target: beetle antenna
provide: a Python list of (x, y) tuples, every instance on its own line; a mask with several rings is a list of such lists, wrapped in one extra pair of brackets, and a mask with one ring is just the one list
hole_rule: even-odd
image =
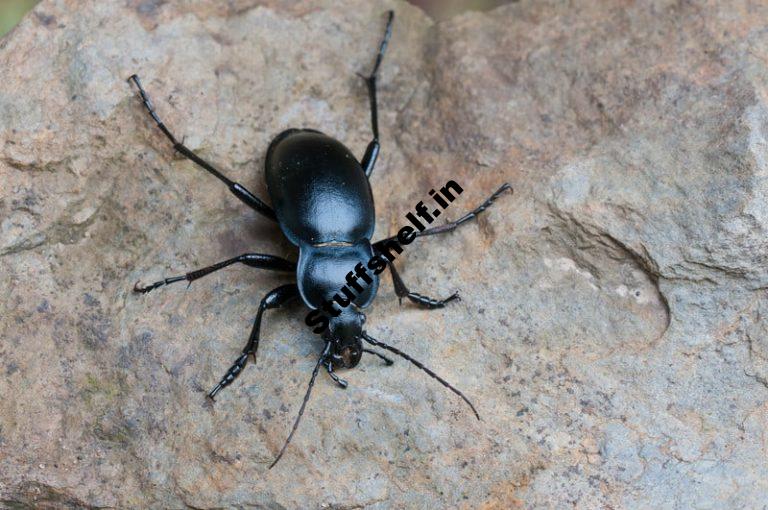
[(460, 391), (454, 387), (420, 362), (407, 354), (394, 347), (388, 345), (370, 336), (365, 331), (361, 334), (365, 340), (372, 345), (382, 348), (402, 357), (424, 371), (429, 375), (451, 391), (461, 397), (470, 407), (478, 420), (480, 420), (480, 416), (471, 401)]
[(273, 468), (281, 458), (296, 431), (310, 397), (310, 395), (320, 368), (323, 362), (329, 354), (331, 343), (327, 342), (323, 351), (314, 368), (306, 393), (291, 431), (283, 446), (275, 459), (269, 467), (269, 470)]

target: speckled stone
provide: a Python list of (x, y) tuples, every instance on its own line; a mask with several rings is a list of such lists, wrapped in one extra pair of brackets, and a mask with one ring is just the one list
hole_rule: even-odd
[[(768, 205), (768, 6), (759, 1), (523, 1), (485, 13), (468, 13), (437, 24), (404, 1), (44, 0), (0, 45), (0, 286), (6, 290), (0, 304), (0, 505), (12, 508), (451, 508), (470, 509), (549, 508), (763, 508), (768, 492)], [(386, 277), (365, 324), (371, 333), (422, 360), (472, 397), (483, 419), (479, 423), (460, 400), (401, 359), (391, 368), (369, 357), (344, 375), (351, 387), (342, 392), (322, 373), (302, 424), (280, 465), (266, 469), (288, 434), (321, 344), (302, 322), (306, 310), (298, 304), (267, 314), (258, 359), (212, 406), (204, 397), (243, 348), (261, 296), (289, 279), (278, 274), (236, 266), (196, 282), (135, 296), (131, 286), (191, 270), (247, 251), (296, 256), (276, 226), (249, 210), (191, 163), (176, 156), (147, 116), (126, 78), (137, 71), (169, 126), (192, 148), (265, 198), (263, 158), (270, 139), (288, 126), (322, 128), (362, 156), (370, 134), (365, 86), (355, 74), (369, 69), (388, 8), (397, 10), (393, 39), (379, 79), (382, 154), (372, 180), (377, 209), (377, 239), (396, 232), (415, 203), (452, 178), (466, 190), (445, 214), (455, 218), (472, 208), (506, 180), (516, 188), (478, 220), (448, 235), (412, 243), (397, 263), (411, 290), (441, 298), (459, 288), (462, 300), (435, 312), (399, 304)]]

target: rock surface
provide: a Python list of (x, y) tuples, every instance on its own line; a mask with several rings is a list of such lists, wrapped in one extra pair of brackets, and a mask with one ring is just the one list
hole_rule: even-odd
[[(486, 13), (468, 13), (437, 24), (406, 2), (244, 0), (165, 2), (158, 0), (98, 1), (44, 0), (0, 46), (0, 283), (6, 292), (0, 308), (0, 502), (11, 508), (565, 508), (763, 508), (768, 492), (768, 204), (768, 10), (764, 2), (564, 2), (527, 0)], [(471, 396), (484, 419), (478, 423), (457, 398), (403, 361), (388, 369), (368, 358), (346, 375), (351, 387), (343, 392), (322, 375), (294, 442), (277, 468), (266, 470), (289, 431), (320, 345), (301, 321), (305, 312), (298, 304), (267, 315), (258, 359), (212, 406), (204, 399), (245, 343), (260, 298), (286, 277), (235, 266), (199, 281), (136, 296), (130, 287), (250, 251), (294, 256), (276, 227), (247, 209), (193, 164), (177, 157), (150, 122), (125, 78), (138, 71), (167, 124), (193, 148), (264, 197), (263, 158), (270, 139), (288, 126), (323, 128), (361, 155), (370, 136), (364, 84), (354, 74), (369, 68), (387, 8), (398, 11), (393, 39), (382, 70), (380, 100), (383, 153), (372, 180), (377, 206), (377, 238), (394, 232), (412, 206), (432, 188), (455, 178), (466, 190), (449, 212), (457, 218), (506, 180), (516, 188), (478, 220), (447, 236), (413, 243), (398, 263), (414, 291), (442, 297), (459, 288), (463, 299), (438, 312), (398, 305), (387, 276), (367, 319), (369, 331), (421, 359)]]

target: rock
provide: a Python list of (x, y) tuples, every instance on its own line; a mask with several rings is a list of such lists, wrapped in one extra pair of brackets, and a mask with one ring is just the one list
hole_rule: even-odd
[[(768, 411), (768, 205), (768, 32), (768, 9), (754, 2), (522, 2), (437, 23), (404, 2), (192, 1), (73, 2), (45, 0), (0, 45), (0, 65), (7, 71), (0, 85), (0, 281), (8, 296), (0, 302), (0, 501), (10, 507), (254, 508), (757, 508), (768, 493), (765, 428)], [(351, 387), (342, 392), (322, 373), (298, 433), (278, 466), (266, 469), (288, 434), (320, 347), (297, 305), (267, 314), (257, 361), (211, 405), (204, 398), (244, 346), (260, 298), (286, 277), (239, 267), (140, 297), (130, 292), (134, 283), (182, 273), (249, 250), (293, 258), (294, 250), (274, 226), (246, 208), (210, 177), (176, 155), (147, 117), (126, 78), (139, 72), (163, 119), (187, 144), (264, 198), (263, 157), (270, 140), (285, 127), (319, 127), (362, 155), (370, 136), (365, 86), (354, 74), (369, 69), (387, 8), (397, 10), (393, 39), (379, 79), (383, 152), (372, 179), (377, 207), (377, 239), (393, 232), (427, 191), (453, 178), (466, 190), (448, 212), (458, 218), (507, 180), (516, 188), (476, 221), (442, 238), (427, 238), (409, 246), (397, 264), (412, 290), (441, 298), (460, 288), (462, 301), (435, 312), (398, 304), (387, 277), (368, 316), (368, 331), (424, 361), (472, 398), (484, 419), (478, 423), (459, 399), (402, 360), (388, 368), (369, 358), (344, 375)]]

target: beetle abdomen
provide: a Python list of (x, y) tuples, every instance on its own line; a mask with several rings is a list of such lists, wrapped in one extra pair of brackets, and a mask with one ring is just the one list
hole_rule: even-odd
[(293, 244), (298, 245), (300, 241), (309, 244), (332, 242), (353, 242), (372, 237), (375, 224), (374, 204), (369, 182), (357, 159), (342, 143), (317, 131), (293, 129), (283, 132), (274, 139), (266, 154), (266, 180), (273, 207), (283, 232)]

